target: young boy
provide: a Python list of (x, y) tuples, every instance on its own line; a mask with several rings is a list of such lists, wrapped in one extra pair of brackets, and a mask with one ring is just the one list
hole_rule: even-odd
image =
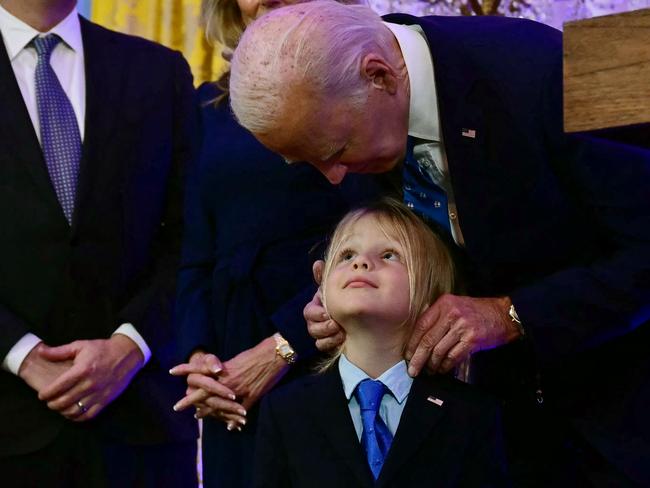
[(503, 487), (509, 485), (505, 468), (498, 406), (468, 386), (450, 377), (421, 375), (414, 379), (408, 376), (403, 350), (412, 326), (420, 313), (441, 294), (451, 292), (453, 287), (453, 265), (444, 245), (419, 219), (400, 203), (392, 200), (383, 200), (377, 204), (350, 212), (337, 226), (326, 253), (322, 284), (323, 302), (330, 315), (346, 331), (346, 340), (340, 351), (324, 366), (322, 374), (302, 379), (271, 394), (262, 406), (256, 454), (255, 486), (332, 487), (392, 486), (397, 487)]

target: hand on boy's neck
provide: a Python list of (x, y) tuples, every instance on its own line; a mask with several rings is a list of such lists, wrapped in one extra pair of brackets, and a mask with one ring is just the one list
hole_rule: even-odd
[(421, 315), (414, 328), (406, 348), (406, 358), (409, 362), (409, 375), (416, 376), (425, 366), (431, 373), (447, 373), (475, 352), (494, 348), (514, 341), (521, 337), (521, 332), (507, 312), (512, 304), (510, 297), (476, 298), (446, 294), (442, 296)]
[(320, 288), (311, 300), (304, 308), (303, 314), (306, 321), (309, 334), (316, 340), (316, 345), (317, 349), (323, 352), (330, 352), (336, 349), (342, 345), (345, 339), (345, 333), (338, 323), (329, 317), (322, 303)]

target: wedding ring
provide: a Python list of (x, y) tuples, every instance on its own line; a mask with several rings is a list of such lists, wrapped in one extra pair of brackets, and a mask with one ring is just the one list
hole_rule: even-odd
[(87, 412), (88, 408), (80, 401), (76, 401), (78, 402), (76, 403), (79, 409), (82, 414), (86, 412)]

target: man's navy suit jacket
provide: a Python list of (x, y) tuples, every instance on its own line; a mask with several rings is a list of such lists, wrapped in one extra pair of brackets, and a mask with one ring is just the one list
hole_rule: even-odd
[(475, 381), (507, 399), (504, 421), (517, 416), (531, 428), (526, 432), (515, 425), (526, 442), (543, 446), (544, 427), (538, 427), (518, 392), (531, 391), (530, 403), (535, 403), (535, 390), (540, 389), (539, 399), (549, 412), (559, 413), (557, 422), (569, 422), (572, 429), (627, 476), (641, 483), (650, 483), (650, 419), (646, 412), (650, 403), (650, 211), (650, 155), (645, 151), (591, 138), (562, 133), (562, 80), (561, 33), (542, 24), (508, 18), (416, 17), (401, 14), (384, 17), (389, 22), (420, 25), (425, 32), (433, 60), (442, 132), (459, 219), (466, 244), (469, 295), (478, 296), (510, 296), (525, 327), (527, 340), (474, 356)]
[[(145, 444), (196, 437), (191, 417), (175, 414), (170, 407), (183, 393), (182, 382), (169, 378), (165, 356), (171, 345), (171, 302), (180, 245), (182, 171), (191, 154), (197, 114), (189, 69), (181, 55), (148, 41), (112, 32), (81, 19), (86, 75), (86, 124), (73, 224), (68, 226), (49, 178), (42, 152), (4, 47), (0, 47), (0, 98), (4, 110), (0, 122), (0, 341), (0, 357), (4, 357), (13, 345), (27, 332), (35, 333), (49, 345), (58, 345), (81, 339), (107, 339), (121, 323), (132, 322), (151, 348), (154, 354), (148, 365), (136, 375), (128, 389), (88, 425), (110, 436), (128, 442)], [(36, 450), (51, 441), (67, 420), (50, 410), (21, 379), (3, 370), (0, 374), (0, 455), (19, 454)]]
[(482, 487), (507, 488), (510, 484), (506, 469), (499, 409), (496, 402), (463, 383), (449, 377), (423, 375), (415, 379), (379, 478), (374, 482), (362, 447), (356, 435), (337, 366), (320, 375), (303, 377), (269, 394), (261, 408), (255, 457), (254, 486), (267, 488), (280, 487), (393, 487), (397, 488), (420, 487)]

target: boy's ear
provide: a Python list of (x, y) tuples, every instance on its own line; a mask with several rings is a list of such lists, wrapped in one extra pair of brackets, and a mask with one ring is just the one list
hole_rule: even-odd
[(313, 263), (313, 265), (312, 270), (315, 282), (320, 286), (322, 283), (322, 276), (324, 268), (325, 262), (322, 260), (318, 260)]

